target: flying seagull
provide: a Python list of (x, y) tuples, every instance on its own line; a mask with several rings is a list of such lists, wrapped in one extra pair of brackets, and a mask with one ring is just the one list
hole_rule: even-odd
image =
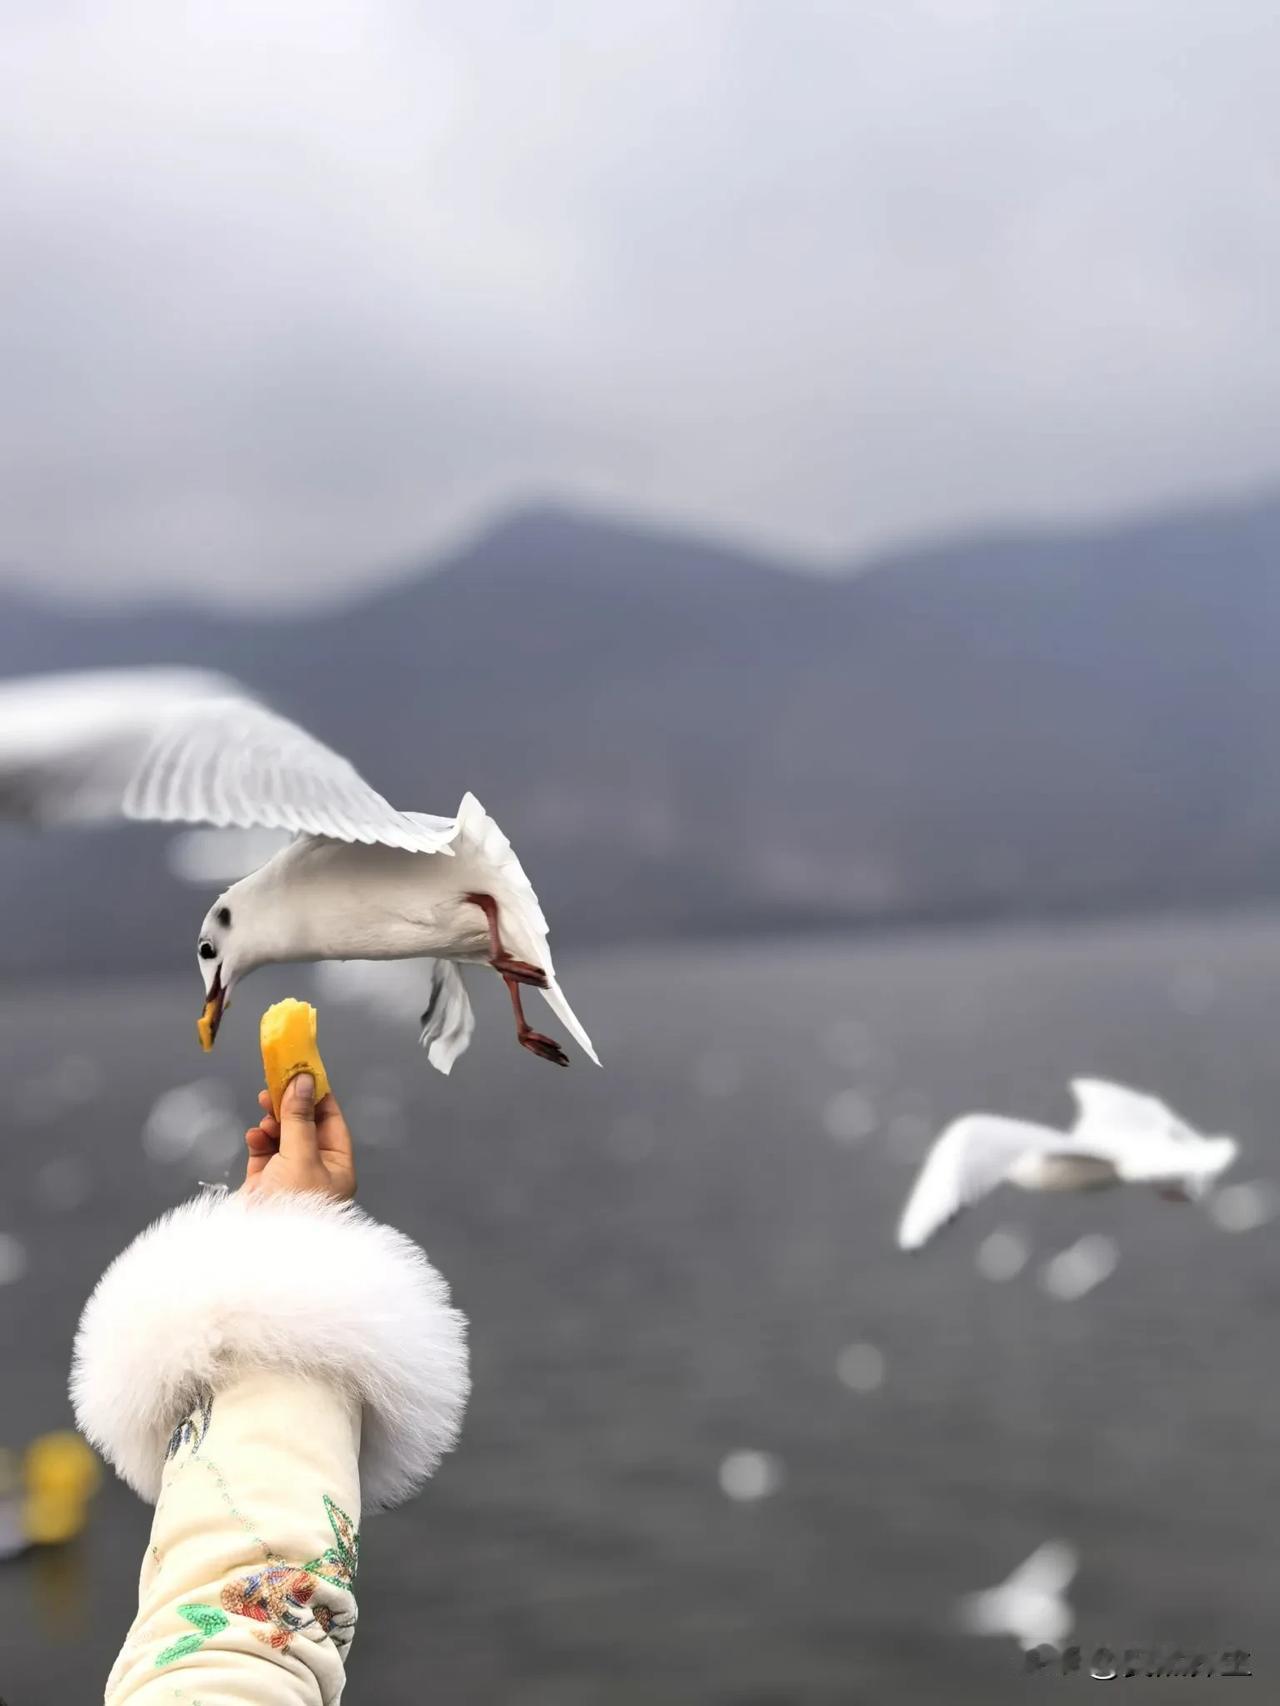
[(1006, 1182), (1030, 1191), (1086, 1191), (1126, 1183), (1146, 1183), (1173, 1200), (1200, 1199), (1238, 1156), (1236, 1140), (1225, 1136), (1202, 1137), (1155, 1097), (1100, 1080), (1076, 1079), (1071, 1085), (1080, 1113), (1070, 1133), (1027, 1121), (988, 1114), (967, 1115), (951, 1124), (937, 1139), (923, 1164), (898, 1226), (898, 1244), (905, 1250), (919, 1249), (964, 1209)]
[(962, 1627), (974, 1635), (1012, 1635), (1027, 1651), (1047, 1643), (1059, 1646), (1074, 1626), (1074, 1612), (1065, 1595), (1078, 1570), (1079, 1560), (1075, 1547), (1060, 1539), (1044, 1542), (1001, 1583), (992, 1588), (964, 1596), (957, 1608), (957, 1618)]
[(536, 987), (589, 1058), (599, 1059), (555, 978), (544, 915), (510, 842), (471, 793), (452, 819), (398, 810), (364, 781), (348, 761), (225, 676), (194, 670), (152, 668), (31, 677), (0, 683), (0, 815), (44, 826), (128, 819), (290, 832), (291, 841), (220, 895), (203, 919), (196, 950), (206, 997), (198, 1031), (204, 1048), (211, 1049), (234, 986), (252, 970), (265, 964), (336, 959), (428, 959), (433, 963), (420, 1039), (433, 1065), (446, 1074), (470, 1041), (475, 1021), (459, 965), (485, 962), (502, 976), (511, 997), (519, 1043), (544, 1060), (569, 1065), (561, 1045), (531, 1027), (523, 1014), (522, 988)]

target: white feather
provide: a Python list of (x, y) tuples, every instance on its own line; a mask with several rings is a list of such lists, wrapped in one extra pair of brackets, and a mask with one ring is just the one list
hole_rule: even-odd
[(140, 755), (122, 798), (124, 816), (154, 821), (205, 822), (220, 826), (275, 828), (353, 843), (376, 844), (429, 853), (448, 851), (451, 834), (410, 820), (367, 784), (349, 762), (289, 720), (243, 697), (201, 702), (171, 713)]
[(120, 817), (124, 792), (137, 761), (158, 728), (176, 711), (242, 691), (225, 676), (192, 670), (155, 668), (51, 674), (0, 682), (0, 815), (46, 825), (107, 820)]
[(1077, 1136), (1090, 1132), (1140, 1134), (1176, 1140), (1196, 1140), (1197, 1134), (1165, 1104), (1155, 1097), (1109, 1081), (1085, 1078), (1071, 1080), (1071, 1089), (1078, 1105), (1078, 1116), (1072, 1133)]
[(430, 997), (421, 1017), (420, 1045), (427, 1049), (430, 1064), (443, 1074), (448, 1076), (454, 1063), (468, 1049), (475, 1027), (474, 1014), (460, 968), (448, 960), (438, 959), (431, 962), (432, 975)]
[(425, 852), (448, 852), (452, 833), (446, 819), (409, 820), (367, 784), (349, 762), (295, 724), (262, 705), (235, 681), (210, 673), (163, 668), (29, 678), (0, 685), (0, 812), (45, 824), (125, 818), (280, 830)]

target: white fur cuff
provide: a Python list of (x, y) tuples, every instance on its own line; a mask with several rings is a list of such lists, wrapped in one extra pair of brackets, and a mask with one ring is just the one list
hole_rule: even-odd
[(202, 1390), (214, 1389), (241, 1368), (269, 1368), (330, 1377), (362, 1400), (361, 1488), (365, 1509), (393, 1506), (412, 1495), (456, 1441), (469, 1389), (464, 1317), (449, 1305), (448, 1287), (415, 1243), (355, 1208), (317, 1195), (210, 1193), (174, 1209), (142, 1233), (106, 1270), (84, 1309), (75, 1343), (70, 1389), (79, 1427), (131, 1486), (150, 1503), (158, 1497), (167, 1441)]

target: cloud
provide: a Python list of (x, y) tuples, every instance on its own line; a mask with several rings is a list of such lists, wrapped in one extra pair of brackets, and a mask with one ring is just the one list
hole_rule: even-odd
[(1280, 235), (1270, 168), (1280, 137), (1271, 84), (1280, 20), (1262, 0), (1132, 0), (860, 0), (741, 0), (410, 5), (384, 0), (116, 0), (99, 8), (55, 0), (8, 20), (0, 101), (0, 372), (0, 505), (5, 573), (103, 592), (203, 588), (235, 600), (333, 589), (421, 556), (502, 503), (546, 492), (642, 508), (802, 555), (842, 554), (993, 515), (1086, 515), (1274, 475), (1280, 416), (1280, 356), (1271, 332)]

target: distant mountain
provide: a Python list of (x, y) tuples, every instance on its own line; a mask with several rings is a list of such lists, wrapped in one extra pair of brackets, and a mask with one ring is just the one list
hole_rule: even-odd
[[(0, 595), (0, 676), (81, 665), (194, 662), (234, 673), (344, 750), (397, 802), (444, 812), (471, 786), (516, 840), (563, 941), (1232, 901), (1280, 892), (1280, 496), (1085, 531), (991, 535), (888, 556), (849, 575), (821, 576), (682, 536), (548, 508), (513, 515), (444, 562), (350, 607), (247, 619), (178, 606), (98, 616)], [(31, 837), (0, 831), (0, 972), (53, 964), (116, 968), (172, 962), (189, 948), (199, 903), (165, 876), (159, 830)]]

